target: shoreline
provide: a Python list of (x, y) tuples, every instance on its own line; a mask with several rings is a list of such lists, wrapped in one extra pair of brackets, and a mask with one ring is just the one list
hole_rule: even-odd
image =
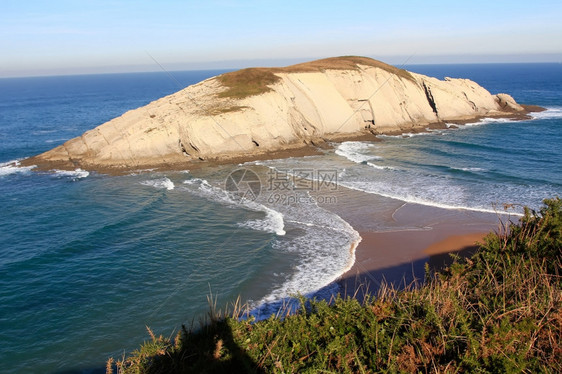
[(78, 169), (110, 175), (123, 175), (149, 169), (160, 172), (171, 171), (195, 170), (207, 167), (234, 164), (240, 164), (255, 161), (309, 156), (322, 154), (324, 150), (333, 148), (329, 143), (340, 143), (346, 141), (371, 141), (376, 142), (380, 141), (379, 135), (399, 136), (411, 133), (423, 133), (431, 130), (448, 128), (446, 124), (460, 125), (477, 122), (487, 118), (502, 118), (520, 121), (531, 119), (530, 113), (548, 110), (540, 106), (520, 104), (525, 109), (520, 112), (500, 112), (479, 116), (470, 116), (433, 123), (413, 124), (409, 128), (400, 127), (395, 130), (379, 132), (367, 127), (361, 132), (342, 134), (327, 134), (323, 137), (311, 138), (300, 143), (286, 144), (284, 149), (279, 149), (248, 154), (237, 154), (225, 155), (221, 158), (192, 160), (152, 163), (148, 162), (134, 166), (116, 165), (118, 166), (84, 164), (77, 160), (65, 161), (47, 161), (40, 158), (42, 154), (20, 159), (20, 164), (24, 167), (35, 166), (33, 170), (45, 172), (56, 170), (63, 170), (72, 171)]
[(331, 283), (337, 285), (342, 296), (354, 295), (360, 302), (367, 291), (375, 295), (380, 285), (385, 281), (399, 287), (403, 288), (416, 280), (423, 280), (425, 276), (425, 264), (429, 263), (430, 269), (439, 269), (451, 263), (450, 253), (456, 253), (460, 255), (471, 255), (476, 248), (475, 242), (482, 242), (485, 236), (500, 229), (500, 221), (519, 219), (519, 215), (514, 212), (489, 212), (459, 208), (455, 209), (410, 202), (363, 191), (339, 186), (338, 190), (331, 192), (339, 204), (323, 204), (321, 207), (337, 215), (351, 226), (361, 238), (351, 243), (347, 248), (350, 252), (350, 265), (345, 268), (337, 279)]
[[(408, 211), (406, 223), (397, 225), (397, 231), (374, 231), (357, 227), (346, 218), (341, 217), (359, 233), (360, 238), (352, 243), (349, 249), (351, 254), (349, 262), (342, 274), (333, 283), (339, 284), (340, 289), (350, 289), (351, 284), (355, 285), (373, 280), (380, 285), (380, 279), (405, 278), (403, 269), (411, 267), (410, 273), (414, 279), (420, 277), (419, 273), (412, 268), (420, 263), (432, 262), (432, 258), (448, 257), (449, 253), (473, 249), (475, 242), (497, 228), (498, 218), (494, 213), (425, 205), (401, 200), (388, 196), (376, 195), (382, 199), (399, 201), (401, 205), (392, 215), (392, 220), (399, 210)], [(322, 155), (326, 150), (334, 147), (331, 143), (350, 141), (364, 141), (381, 142), (379, 135), (404, 135), (410, 133), (422, 133), (434, 129), (450, 129), (444, 122), (437, 122), (391, 132), (377, 133), (367, 130), (360, 133), (332, 135), (329, 139), (323, 138), (307, 141), (302, 144), (289, 144), (286, 149), (220, 159), (200, 160), (160, 165), (149, 165), (140, 167), (100, 167), (84, 169), (109, 175), (123, 175), (133, 172), (142, 172), (148, 170), (157, 172), (191, 170), (196, 170), (223, 165), (233, 165), (262, 160), (282, 159), (318, 155)], [(543, 111), (548, 109), (536, 106), (523, 105), (525, 110), (521, 112), (499, 113), (447, 121), (447, 124), (460, 124), (472, 123), (489, 118), (505, 118), (521, 121), (530, 119), (529, 113)], [(476, 219), (466, 222), (428, 224), (423, 218), (439, 216), (441, 211), (461, 215), (470, 214), (494, 215), (493, 223)], [(52, 161), (36, 167), (33, 171), (52, 171)], [(20, 160), (24, 167), (36, 157)], [(62, 163), (58, 169), (66, 170)], [(419, 209), (426, 213), (420, 214)], [(455, 131), (454, 125), (450, 130)]]
[(482, 243), (487, 235), (491, 232), (497, 231), (499, 222), (497, 215), (485, 213), (477, 214), (459, 209), (455, 211), (416, 204), (405, 203), (400, 209), (398, 220), (405, 224), (409, 222), (420, 222), (418, 228), (409, 228), (390, 231), (358, 230), (361, 239), (351, 245), (353, 264), (335, 281), (344, 297), (352, 295), (360, 301), (367, 293), (375, 294), (382, 284), (387, 283), (399, 287), (406, 287), (412, 284), (417, 284), (424, 279), (426, 262), (434, 271), (450, 264), (452, 259), (450, 254), (454, 253), (463, 256), (471, 256), (478, 247), (477, 242)]

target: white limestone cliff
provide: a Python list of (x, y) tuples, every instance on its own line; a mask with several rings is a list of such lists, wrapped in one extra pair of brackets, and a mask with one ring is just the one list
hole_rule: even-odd
[(354, 57), (339, 57), (278, 69), (248, 69), (211, 78), (124, 114), (85, 133), (47, 152), (29, 159), (28, 163), (93, 169), (104, 168), (135, 168), (164, 165), (181, 165), (197, 160), (226, 160), (299, 147), (319, 141), (350, 138), (366, 134), (397, 133), (423, 129), (429, 125), (448, 121), (476, 119), (486, 116), (504, 116), (526, 111), (507, 94), (493, 95), (476, 83), (466, 79), (438, 79), (404, 71), (368, 58)]

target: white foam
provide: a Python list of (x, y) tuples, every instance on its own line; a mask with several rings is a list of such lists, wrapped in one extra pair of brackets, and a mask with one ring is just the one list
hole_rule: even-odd
[(262, 166), (266, 164), (262, 161), (258, 160), (254, 161), (251, 161), (244, 163), (238, 165), (251, 165)]
[(149, 186), (156, 188), (161, 189), (173, 190), (175, 187), (174, 183), (168, 178), (167, 177), (163, 177), (163, 178), (154, 179), (140, 182), (142, 185)]
[(151, 168), (147, 169), (137, 169), (129, 174), (127, 175), (134, 176), (145, 173), (154, 171), (156, 169), (152, 169)]
[(534, 119), (555, 119), (562, 118), (562, 107), (548, 107), (547, 106), (546, 111), (538, 112), (534, 112), (530, 113), (531, 117)]
[(345, 221), (338, 216), (319, 208), (313, 210), (307, 209), (298, 214), (301, 220), (290, 220), (294, 223), (298, 223), (300, 228), (304, 231), (303, 235), (284, 240), (279, 240), (274, 243), (275, 249), (286, 253), (293, 258), (298, 258), (299, 262), (293, 269), (293, 273), (288, 275), (277, 274), (277, 278), (281, 278), (282, 283), (256, 303), (252, 315), (259, 319), (263, 319), (296, 302), (290, 298), (298, 294), (309, 296), (328, 297), (338, 291), (338, 287), (334, 282), (343, 274), (351, 268), (355, 260), (355, 248), (361, 239), (358, 233)]
[(344, 157), (356, 163), (362, 163), (373, 160), (381, 159), (381, 157), (371, 154), (372, 151), (375, 146), (371, 143), (352, 141), (348, 142), (343, 142), (336, 148), (335, 153), (340, 156)]
[(483, 120), (480, 120), (480, 121), (462, 124), (449, 124), (448, 122), (447, 127), (449, 128), (453, 126), (457, 128), (458, 129), (463, 129), (463, 128), (479, 126), (484, 125), (489, 123), (491, 123)]
[(375, 164), (371, 162), (366, 162), (367, 165), (379, 170), (395, 170), (395, 168), (388, 166), (382, 166)]
[(467, 167), (461, 168), (451, 167), (451, 169), (456, 170), (464, 171), (477, 172), (487, 171), (486, 169), (475, 167)]
[(412, 137), (423, 136), (432, 135), (436, 133), (437, 132), (431, 132), (428, 130), (424, 132), (408, 133), (401, 134), (401, 137)]
[(232, 207), (238, 207), (254, 211), (266, 213), (264, 219), (251, 220), (238, 224), (239, 227), (249, 228), (254, 230), (270, 232), (281, 236), (285, 235), (283, 214), (262, 204), (254, 201), (233, 199), (231, 195), (226, 191), (218, 187), (212, 186), (207, 180), (198, 178), (194, 178), (183, 181), (184, 185), (196, 187), (196, 190), (190, 190), (210, 200), (222, 203)]
[(372, 162), (374, 160), (382, 160), (382, 157), (375, 155), (371, 153), (375, 147), (375, 145), (371, 143), (352, 141), (348, 142), (343, 142), (336, 148), (335, 153), (340, 156), (347, 158), (349, 160), (359, 164), (365, 164), (379, 170), (393, 170), (392, 167), (378, 165)]
[[(408, 133), (404, 133), (396, 135), (391, 135), (381, 134), (376, 136), (379, 138), (398, 138), (396, 139), (405, 138), (410, 138), (424, 136), (440, 135), (444, 135), (446, 133), (442, 130), (438, 129), (425, 129), (427, 130), (422, 132)], [(446, 124), (448, 128), (453, 125), (451, 124)]]
[(485, 125), (495, 123), (509, 123), (520, 122), (520, 120), (517, 120), (506, 118), (485, 117), (475, 122), (471, 122), (463, 124), (454, 124), (448, 123), (446, 124), (449, 129), (452, 125), (460, 129), (472, 127)]
[[(291, 193), (303, 194), (293, 203), (269, 201), (267, 192), (261, 194), (256, 201), (239, 200), (228, 194), (225, 190), (199, 178), (191, 178), (183, 182), (186, 189), (198, 195), (233, 207), (264, 212), (265, 217), (238, 223), (240, 227), (256, 230), (276, 233), (272, 245), (278, 253), (285, 254), (294, 264), (290, 271), (281, 271), (277, 268), (272, 276), (275, 280), (270, 290), (262, 298), (251, 303), (255, 309), (252, 314), (262, 318), (277, 312), (288, 299), (296, 294), (312, 295), (320, 290), (328, 292), (334, 291), (330, 285), (354, 264), (354, 251), (350, 248), (361, 239), (359, 234), (346, 222), (338, 216), (318, 206), (310, 196), (309, 191), (291, 191)], [(285, 235), (286, 225), (290, 225), (293, 230), (290, 235)]]
[(18, 173), (23, 174), (29, 173), (32, 169), (36, 167), (35, 165), (24, 167), (20, 166), (20, 164), (19, 160), (14, 160), (12, 161), (6, 162), (4, 163), (0, 163), (0, 177)]
[(485, 118), (480, 121), (484, 124), (495, 123), (509, 123), (520, 122), (520, 120), (507, 118)]
[[(415, 190), (386, 183), (370, 182), (340, 182), (341, 185), (347, 188), (374, 194), (406, 202), (450, 210), (463, 210), (487, 213), (515, 215), (520, 216), (521, 214), (517, 212), (504, 212), (483, 206), (470, 206), (454, 203), (453, 201), (458, 200), (458, 196), (463, 194), (459, 187), (455, 188), (453, 186), (445, 187), (434, 187), (433, 190), (439, 196), (426, 196), (422, 194), (417, 194)], [(448, 200), (452, 202), (445, 202), (442, 200)]]
[(249, 228), (260, 231), (264, 231), (274, 233), (280, 236), (285, 235), (283, 215), (279, 212), (264, 206), (264, 210), (266, 214), (266, 218), (259, 220), (250, 220), (243, 223), (238, 224), (239, 227)]
[(206, 180), (198, 178), (194, 178), (183, 181), (183, 184), (188, 185), (193, 185), (197, 186), (204, 191), (201, 186), (209, 187), (210, 188), (212, 187)]
[(384, 134), (380, 134), (376, 137), (380, 139), (389, 138), (395, 138), (400, 139), (405, 137), (402, 135), (390, 135)]
[(455, 129), (461, 129), (473, 127), (480, 126), (496, 122), (500, 122), (500, 119), (489, 118), (485, 118), (479, 120), (475, 122), (463, 123), (464, 124), (454, 123), (446, 123), (447, 128), (449, 129), (452, 127)]
[[(299, 234), (276, 240), (273, 245), (276, 250), (299, 262), (292, 269), (292, 273), (280, 279), (280, 283), (259, 301), (252, 305), (256, 306), (252, 314), (258, 318), (263, 318), (275, 313), (285, 305), (295, 303), (291, 297), (300, 294), (308, 296), (328, 297), (337, 291), (337, 286), (333, 282), (350, 269), (355, 260), (355, 246), (360, 240), (359, 234), (345, 221), (339, 216), (320, 207), (312, 200), (303, 199), (297, 199), (308, 203), (281, 204), (275, 208), (284, 214), (287, 223), (297, 227)], [(300, 192), (308, 196), (308, 192)]]
[(78, 168), (73, 171), (61, 170), (55, 169), (52, 171), (56, 174), (53, 175), (56, 177), (66, 177), (74, 181), (84, 178), (88, 177), (90, 173), (87, 171)]

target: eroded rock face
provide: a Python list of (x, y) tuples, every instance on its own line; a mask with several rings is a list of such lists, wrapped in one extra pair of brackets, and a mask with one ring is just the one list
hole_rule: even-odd
[(510, 111), (515, 112), (519, 112), (524, 110), (524, 108), (515, 101), (510, 95), (502, 93), (496, 95), (496, 101), (501, 109), (501, 110), (509, 112)]
[(225, 86), (220, 77), (214, 77), (157, 100), (143, 107), (130, 111), (51, 150), (28, 160), (28, 164), (39, 163), (88, 169), (105, 168), (137, 168), (146, 166), (184, 164), (194, 160), (224, 159), (244, 157), (300, 146), (322, 140), (349, 138), (367, 133), (395, 133), (424, 128), (429, 124), (457, 120), (465, 120), (488, 116), (500, 116), (525, 110), (507, 94), (492, 95), (476, 83), (466, 79), (445, 79), (444, 81), (418, 74), (405, 72), (373, 60), (362, 58), (335, 58), (279, 69), (260, 69), (274, 75), (263, 91), (254, 88), (246, 95), (242, 84), (240, 93), (229, 96), (227, 90), (234, 88)]

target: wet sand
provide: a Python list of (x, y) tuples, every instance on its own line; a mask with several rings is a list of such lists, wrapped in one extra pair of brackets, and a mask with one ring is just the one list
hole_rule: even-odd
[(465, 250), (468, 248), (477, 248), (479, 243), (483, 243), (485, 236), (489, 233), (474, 233), (472, 234), (456, 235), (450, 236), (445, 239), (433, 244), (426, 248), (425, 247), (424, 253), (430, 256), (433, 256), (446, 253), (457, 252)]
[(427, 231), (404, 231), (381, 233), (360, 233), (362, 239), (356, 250), (356, 259), (353, 266), (344, 276), (356, 275), (388, 268), (422, 259), (428, 260), (430, 256), (446, 253), (457, 252), (471, 247), (475, 247), (477, 242), (481, 242), (488, 232), (458, 233), (466, 229), (460, 226), (458, 230), (448, 227), (437, 226)]
[[(393, 214), (393, 218), (404, 227), (391, 231), (360, 231), (361, 241), (355, 250), (355, 263), (340, 279), (338, 283), (344, 295), (354, 294), (361, 299), (366, 291), (375, 293), (382, 283), (389, 283), (399, 287), (406, 286), (424, 279), (426, 262), (433, 269), (439, 269), (451, 263), (452, 259), (449, 254), (453, 252), (468, 256), (475, 252), (478, 247), (477, 243), (483, 242), (486, 235), (498, 228), (498, 218), (495, 214), (443, 209), (413, 204), (405, 204)], [(416, 221), (416, 226), (407, 226)], [(360, 291), (356, 294), (358, 287)]]

